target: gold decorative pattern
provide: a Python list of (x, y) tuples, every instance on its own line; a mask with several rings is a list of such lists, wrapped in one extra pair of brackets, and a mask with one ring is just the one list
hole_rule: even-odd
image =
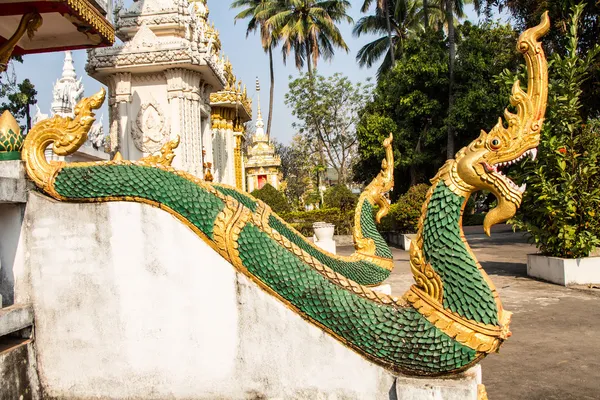
[(478, 387), (478, 395), (477, 400), (488, 400), (488, 398), (486, 388), (484, 384), (479, 384)]
[(4, 72), (6, 70), (8, 63), (16, 45), (24, 34), (27, 33), (29, 40), (33, 39), (36, 31), (41, 27), (43, 20), (40, 14), (36, 12), (29, 12), (31, 13), (24, 14), (21, 19), (16, 31), (8, 40), (0, 45), (0, 72)]
[[(242, 107), (248, 116), (252, 116), (252, 103), (247, 94), (247, 90), (245, 86), (242, 86), (242, 82), (237, 80), (236, 76), (233, 73), (233, 67), (229, 60), (226, 60), (224, 68), (225, 72), (226, 84), (225, 88), (221, 91), (210, 94), (210, 101), (211, 105), (217, 105), (225, 107), (229, 106)], [(232, 120), (235, 118), (227, 118)]]
[(164, 144), (159, 153), (145, 157), (140, 159), (138, 162), (153, 166), (157, 164), (165, 165), (166, 166), (170, 166), (175, 156), (174, 149), (176, 149), (180, 142), (180, 138), (178, 135), (176, 138)]
[(242, 147), (243, 137), (241, 133), (235, 137), (236, 143), (235, 142), (234, 157), (235, 178), (236, 184), (236, 188), (244, 192), (243, 181), (243, 168)]
[(106, 18), (105, 18), (85, 0), (63, 0), (83, 21), (91, 26), (111, 45), (115, 42), (115, 33), (114, 28)]
[(440, 330), (460, 343), (482, 353), (491, 353), (496, 351), (505, 339), (509, 337), (511, 334), (507, 327), (509, 326), (512, 313), (506, 312), (502, 313), (501, 327), (490, 325), (481, 324), (464, 318), (445, 309), (437, 300), (432, 298), (413, 285), (409, 291), (404, 295), (404, 299)]

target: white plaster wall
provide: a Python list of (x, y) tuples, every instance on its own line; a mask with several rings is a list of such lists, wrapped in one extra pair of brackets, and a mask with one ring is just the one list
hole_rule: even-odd
[[(79, 204), (60, 203), (32, 193), (26, 211), (15, 267), (17, 301), (33, 303), (36, 321), (36, 346), (40, 381), (47, 396), (68, 399), (332, 399), (395, 399), (401, 392), (394, 387), (395, 377), (360, 356), (304, 320), (244, 277), (185, 226), (169, 214), (150, 206), (132, 203)], [(432, 388), (436, 383), (432, 380), (404, 378), (403, 387)], [(439, 399), (452, 397), (432, 397), (427, 389), (423, 398)], [(469, 378), (468, 387), (476, 387), (476, 382)]]
[(14, 304), (13, 303), (14, 278), (13, 267), (21, 230), (21, 225), (23, 220), (24, 208), (24, 204), (18, 204), (0, 203), (0, 307)]

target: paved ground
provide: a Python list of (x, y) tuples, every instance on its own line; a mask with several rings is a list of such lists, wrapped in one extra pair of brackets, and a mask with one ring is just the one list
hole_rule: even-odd
[[(506, 309), (514, 313), (511, 325), (512, 337), (503, 345), (499, 354), (489, 355), (483, 362), (483, 381), (486, 386), (490, 400), (572, 400), (600, 399), (600, 294), (600, 290), (584, 292), (526, 278), (526, 254), (535, 252), (535, 248), (528, 244), (523, 236), (500, 226), (494, 230), (490, 238), (484, 235), (480, 227), (472, 227), (466, 232), (468, 241), (477, 257), (496, 285)], [(400, 249), (393, 249), (396, 267), (388, 281), (394, 294), (402, 294), (412, 283), (412, 276), (409, 269), (407, 252)], [(339, 248), (339, 254), (350, 254), (351, 248)]]

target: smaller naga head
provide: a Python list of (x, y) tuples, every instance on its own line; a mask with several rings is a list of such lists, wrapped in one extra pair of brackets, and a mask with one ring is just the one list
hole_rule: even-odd
[(529, 79), (526, 93), (517, 80), (513, 86), (510, 101), (517, 111), (515, 114), (505, 110), (505, 116), (508, 127), (504, 126), (501, 119), (489, 133), (482, 131), (479, 138), (457, 153), (455, 163), (456, 174), (467, 185), (462, 185), (469, 193), (478, 190), (487, 190), (493, 193), (498, 201), (498, 206), (489, 212), (484, 221), (484, 230), (489, 236), (491, 226), (513, 217), (521, 203), (525, 185), (517, 186), (506, 174), (506, 168), (528, 156), (535, 160), (546, 107), (548, 86), (547, 65), (543, 49), (538, 39), (548, 31), (550, 24), (547, 12), (543, 15), (539, 25), (523, 32), (518, 41), (517, 49), (525, 55)]

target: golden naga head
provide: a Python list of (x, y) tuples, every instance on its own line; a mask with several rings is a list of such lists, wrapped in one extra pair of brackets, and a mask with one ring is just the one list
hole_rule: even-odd
[(503, 222), (512, 217), (521, 203), (525, 185), (517, 186), (502, 170), (528, 156), (535, 160), (546, 108), (548, 88), (547, 64), (541, 44), (538, 40), (548, 31), (550, 24), (547, 12), (542, 16), (540, 25), (523, 32), (518, 41), (517, 47), (526, 59), (528, 78), (527, 92), (523, 91), (518, 80), (513, 86), (510, 101), (517, 111), (515, 115), (507, 110), (504, 114), (508, 125), (506, 128), (501, 119), (489, 133), (482, 131), (477, 139), (457, 153), (455, 165), (457, 175), (465, 183), (461, 186), (471, 193), (478, 190), (487, 190), (493, 193), (498, 200), (498, 206), (488, 213), (484, 222), (484, 230), (489, 236), (491, 226), (497, 223)]

